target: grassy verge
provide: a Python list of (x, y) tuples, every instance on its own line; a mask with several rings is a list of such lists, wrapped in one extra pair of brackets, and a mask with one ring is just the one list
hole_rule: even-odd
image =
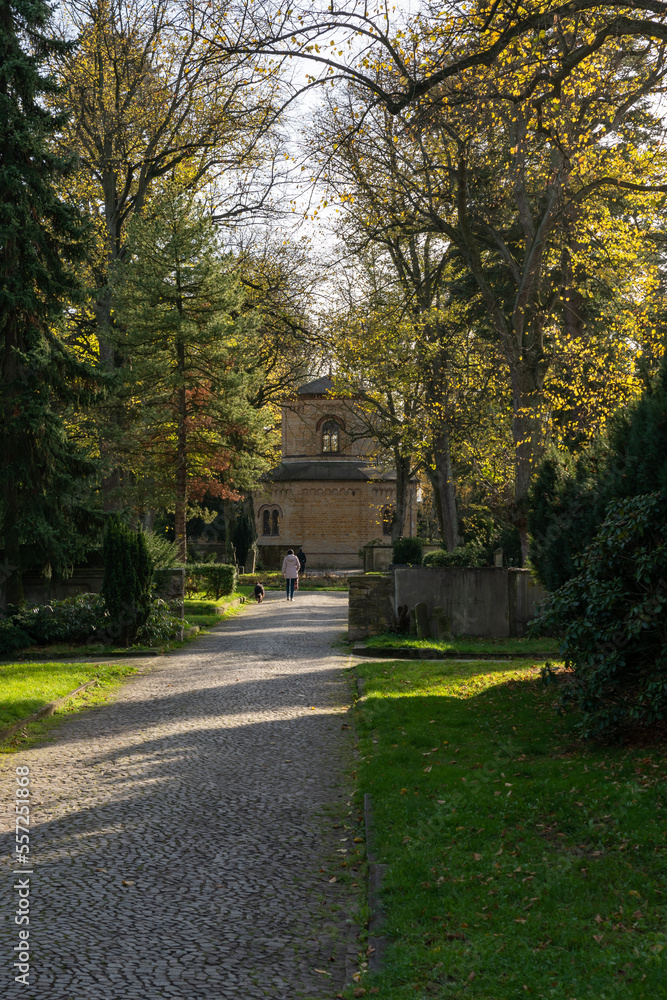
[(120, 663), (104, 665), (94, 664), (51, 662), (19, 662), (0, 666), (0, 730), (36, 712), (46, 704), (72, 691), (82, 684), (94, 678), (98, 679), (101, 685), (114, 684), (126, 676), (135, 672), (134, 668)]
[(390, 866), (383, 893), (390, 944), (384, 970), (356, 985), (389, 1000), (435, 997), (474, 1000), (515, 1000), (523, 995), (561, 1000), (653, 998), (663, 995), (667, 978), (667, 892), (664, 885), (666, 748), (583, 746), (574, 735), (574, 719), (555, 715), (553, 689), (540, 686), (538, 666), (523, 663), (479, 664), (383, 662), (357, 666), (366, 687), (357, 711), (360, 757), (357, 794), (372, 793), (379, 859)]
[(503, 656), (526, 656), (543, 659), (558, 659), (560, 654), (557, 640), (547, 638), (529, 639), (525, 638), (501, 639), (488, 639), (460, 636), (450, 640), (418, 639), (414, 636), (391, 633), (385, 633), (365, 640), (366, 646), (372, 648), (392, 647), (397, 648), (423, 648), (434, 649), (453, 654), (483, 654)]

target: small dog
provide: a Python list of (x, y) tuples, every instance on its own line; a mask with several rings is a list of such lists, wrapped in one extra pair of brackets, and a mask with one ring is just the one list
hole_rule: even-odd
[(254, 588), (254, 595), (257, 603), (262, 603), (265, 595), (265, 590), (262, 584), (256, 581)]

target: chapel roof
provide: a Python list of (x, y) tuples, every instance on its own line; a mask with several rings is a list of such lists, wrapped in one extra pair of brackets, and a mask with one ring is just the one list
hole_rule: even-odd
[(297, 395), (302, 396), (308, 395), (319, 396), (326, 395), (332, 391), (334, 386), (333, 380), (330, 375), (326, 375), (305, 384), (297, 389)]
[(282, 463), (266, 474), (266, 479), (274, 481), (286, 481), (323, 480), (348, 481), (391, 480), (396, 478), (395, 471), (383, 472), (369, 467), (367, 463), (318, 460), (313, 461)]

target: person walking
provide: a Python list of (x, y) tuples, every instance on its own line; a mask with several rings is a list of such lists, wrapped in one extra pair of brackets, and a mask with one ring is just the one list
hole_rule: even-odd
[(293, 549), (290, 548), (283, 561), (282, 570), (282, 574), (286, 581), (286, 593), (288, 601), (293, 601), (294, 595), (295, 584), (298, 577), (300, 563), (298, 558), (294, 553)]
[(296, 554), (300, 564), (299, 568), (299, 572), (300, 576), (305, 576), (305, 571), (307, 558), (305, 553), (303, 551), (302, 547), (300, 547)]

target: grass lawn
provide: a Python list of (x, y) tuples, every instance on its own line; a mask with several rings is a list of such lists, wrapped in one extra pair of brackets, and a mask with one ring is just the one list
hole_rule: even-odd
[(421, 648), (435, 649), (455, 655), (462, 654), (484, 654), (502, 656), (528, 656), (538, 659), (559, 659), (559, 641), (549, 638), (528, 639), (524, 638), (502, 639), (488, 639), (460, 636), (450, 640), (420, 639), (413, 635), (405, 635), (393, 633), (386, 633), (365, 639), (366, 647)]
[[(218, 609), (223, 609), (225, 605), (240, 597), (247, 597), (248, 593), (242, 593), (237, 590), (234, 594), (228, 595), (216, 601), (208, 599), (186, 599), (184, 603), (185, 625), (198, 625), (203, 628), (213, 627), (223, 621), (231, 614), (238, 610), (236, 607), (221, 615)], [(243, 591), (251, 592), (252, 588), (244, 587)]]
[(103, 685), (114, 684), (136, 670), (132, 667), (122, 664), (101, 665), (97, 664), (50, 662), (24, 662), (0, 665), (0, 730), (34, 713), (51, 701), (63, 696), (89, 680), (97, 677)]
[(665, 804), (666, 746), (615, 748), (581, 744), (574, 732), (574, 719), (553, 712), (554, 689), (541, 687), (538, 665), (386, 661), (356, 666), (366, 686), (355, 716), (359, 739), (358, 794), (372, 793), (379, 861), (390, 865), (383, 892), (390, 942), (384, 970), (343, 991), (346, 998), (362, 988), (387, 1000), (439, 997), (472, 1000), (513, 1000), (525, 996), (563, 1000), (650, 1000), (667, 995), (667, 833)]

